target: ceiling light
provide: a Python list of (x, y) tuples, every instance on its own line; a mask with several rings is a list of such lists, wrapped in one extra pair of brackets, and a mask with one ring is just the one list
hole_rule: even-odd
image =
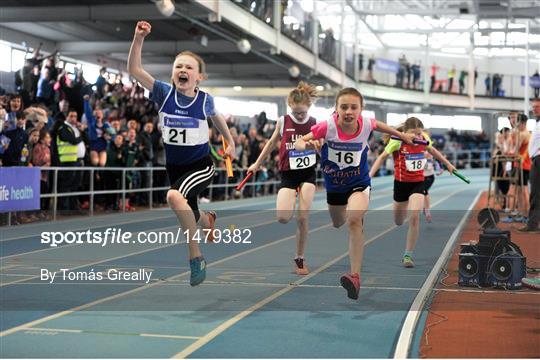
[(242, 86), (234, 86), (233, 89), (235, 91), (240, 92), (242, 90)]
[(288, 68), (288, 71), (291, 77), (296, 78), (300, 75), (300, 69), (297, 65), (293, 65)]
[(157, 0), (155, 4), (159, 11), (163, 16), (169, 17), (173, 14), (175, 10), (175, 6), (173, 0)]
[(246, 54), (250, 52), (251, 48), (251, 43), (246, 39), (242, 39), (237, 42), (237, 46), (241, 53)]
[(316, 90), (320, 92), (324, 90), (324, 87), (320, 85), (318, 85), (317, 87), (316, 85)]

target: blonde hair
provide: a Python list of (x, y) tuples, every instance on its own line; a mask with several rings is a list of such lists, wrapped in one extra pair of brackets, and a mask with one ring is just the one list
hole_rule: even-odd
[[(405, 132), (411, 129), (415, 129), (419, 128), (424, 129), (424, 125), (423, 125), (422, 121), (415, 117), (409, 117), (405, 122), (401, 124), (396, 127), (396, 130), (400, 132)], [(383, 141), (387, 144), (390, 139), (390, 135), (386, 133), (383, 137)]]
[(357, 89), (350, 87), (349, 88), (345, 88), (341, 90), (340, 91), (337, 95), (336, 98), (336, 109), (337, 107), (339, 98), (346, 95), (352, 95), (358, 97), (360, 100), (361, 107), (363, 108), (364, 104), (364, 100), (362, 95), (361, 94)]
[[(199, 68), (199, 73), (202, 74), (203, 80), (205, 80), (208, 78), (206, 72), (206, 65), (204, 61), (200, 56), (193, 52), (189, 51), (182, 51), (176, 55), (175, 60), (179, 57), (182, 56), (189, 56), (196, 60), (198, 64)], [(171, 78), (171, 83), (174, 83), (172, 76)]]
[(304, 82), (300, 81), (296, 88), (291, 91), (288, 96), (287, 101), (288, 105), (297, 105), (299, 104), (311, 106), (313, 102), (313, 99), (317, 97), (317, 92), (315, 86)]

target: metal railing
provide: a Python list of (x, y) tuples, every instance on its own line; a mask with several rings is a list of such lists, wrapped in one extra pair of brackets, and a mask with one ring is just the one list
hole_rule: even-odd
[[(170, 185), (154, 187), (154, 172), (161, 172), (166, 173), (166, 167), (48, 167), (40, 170), (53, 174), (49, 177), (52, 181), (51, 192), (41, 194), (40, 199), (52, 199), (52, 215), (52, 219), (56, 221), (59, 210), (59, 199), (64, 197), (89, 196), (89, 215), (94, 216), (96, 197), (102, 195), (121, 195), (121, 211), (126, 213), (127, 195), (137, 193), (148, 193), (148, 208), (153, 209), (153, 199), (155, 192), (170, 190)], [(245, 185), (242, 191), (235, 191), (235, 187), (247, 173), (247, 169), (235, 169), (236, 177), (231, 179), (226, 176), (226, 170), (218, 168), (213, 182), (208, 188), (208, 198), (213, 200), (217, 190), (223, 192), (219, 194), (225, 201), (234, 198), (254, 197), (259, 195), (263, 196), (277, 193), (280, 181), (275, 179), (260, 181), (260, 176), (253, 176)], [(457, 150), (455, 151), (443, 151), (444, 155), (459, 168), (488, 168), (490, 160), (490, 150)], [(59, 178), (62, 172), (72, 172), (74, 171), (89, 172), (88, 190), (67, 192), (59, 192)], [(120, 188), (111, 190), (95, 190), (96, 172), (121, 172)], [(133, 173), (143, 173), (149, 171), (148, 187), (129, 187), (133, 185), (127, 180), (127, 175)], [(323, 183), (322, 172), (318, 168), (316, 181), (318, 186)], [(11, 212), (8, 212), (8, 225), (11, 225)]]
[[(154, 187), (154, 172), (160, 172), (166, 173), (166, 167), (121, 167), (47, 167), (40, 170), (44, 172), (53, 173), (48, 177), (52, 182), (51, 191), (40, 195), (40, 199), (52, 199), (50, 211), (52, 211), (52, 219), (56, 220), (58, 215), (60, 198), (80, 196), (88, 196), (89, 205), (88, 209), (90, 217), (94, 215), (96, 197), (102, 195), (121, 195), (121, 211), (126, 213), (127, 195), (135, 193), (148, 193), (148, 208), (153, 209), (154, 193), (160, 191), (168, 191), (170, 187), (167, 180), (167, 186)], [(228, 200), (232, 198), (245, 198), (247, 194), (252, 196), (275, 194), (278, 189), (279, 180), (274, 179), (263, 181), (257, 181), (258, 176), (253, 176), (245, 185), (242, 191), (235, 191), (235, 187), (247, 173), (247, 169), (235, 169), (236, 178), (229, 179), (226, 175), (226, 170), (218, 168), (212, 184), (208, 188), (208, 198), (213, 199), (217, 190), (223, 189), (223, 199)], [(88, 190), (65, 192), (59, 192), (59, 178), (62, 172), (73, 172), (75, 171), (89, 173)], [(111, 190), (95, 190), (96, 172), (121, 172), (120, 188)], [(126, 176), (131, 173), (143, 173), (149, 171), (148, 183), (147, 187), (130, 188), (131, 185)], [(317, 183), (323, 183), (322, 177), (319, 170), (317, 177)], [(11, 225), (11, 212), (8, 212), (8, 225)], [(224, 183), (215, 183), (216, 180), (224, 179)]]

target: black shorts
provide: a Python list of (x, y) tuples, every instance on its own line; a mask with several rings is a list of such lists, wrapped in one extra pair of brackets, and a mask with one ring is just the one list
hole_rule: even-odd
[[(530, 172), (529, 170), (522, 170), (523, 172), (523, 185), (526, 186), (528, 185)], [(517, 178), (516, 185), (519, 186), (521, 185), (520, 172), (519, 173), (518, 169), (514, 169), (515, 172), (517, 172)]]
[(409, 200), (410, 195), (417, 193), (424, 195), (425, 193), (425, 181), (417, 182), (402, 182), (395, 180), (394, 183), (394, 193), (393, 197), (394, 201), (399, 202), (404, 202)]
[(346, 192), (327, 192), (327, 204), (330, 205), (341, 206), (346, 205), (348, 204), (348, 200), (351, 195), (356, 192), (362, 192), (369, 188), (370, 188), (370, 184), (365, 186), (361, 186), (355, 187), (350, 190)]
[(429, 175), (431, 176), (425, 176), (424, 181), (425, 190), (424, 195), (427, 195), (429, 190), (434, 182), (435, 176), (433, 175)]
[(197, 221), (199, 217), (198, 206), (198, 195), (208, 187), (212, 183), (215, 171), (213, 162), (209, 156), (207, 156), (191, 164), (183, 165), (166, 164), (167, 174), (171, 185), (171, 189), (178, 190), (187, 200), (194, 213)]
[(280, 172), (281, 176), (281, 181), (280, 188), (285, 188), (296, 189), (303, 183), (309, 183), (316, 184), (316, 175), (315, 166), (305, 169), (294, 170), (282, 171)]

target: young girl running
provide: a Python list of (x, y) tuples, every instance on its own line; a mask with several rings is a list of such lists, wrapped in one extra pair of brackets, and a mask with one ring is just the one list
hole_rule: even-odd
[(214, 212), (199, 213), (197, 201), (198, 195), (213, 181), (214, 167), (209, 155), (209, 132), (207, 118), (208, 116), (226, 140), (228, 145), (224, 154), (232, 159), (235, 152), (234, 142), (222, 115), (218, 114), (214, 107), (213, 97), (198, 88), (199, 83), (205, 79), (205, 62), (197, 55), (188, 51), (183, 51), (176, 56), (172, 69), (171, 84), (156, 80), (143, 69), (141, 59), (143, 40), (151, 31), (151, 25), (144, 21), (138, 21), (128, 59), (128, 72), (144, 87), (152, 92), (152, 99), (159, 105), (159, 119), (162, 131), (166, 157), (166, 168), (171, 187), (167, 194), (167, 201), (179, 220), (182, 230), (187, 233), (191, 274), (190, 283), (193, 287), (203, 282), (206, 276), (206, 264), (196, 240), (198, 234), (203, 239), (206, 233), (196, 234), (198, 222), (204, 229), (210, 229), (211, 235), (216, 216)]
[(406, 249), (402, 261), (405, 267), (414, 267), (412, 256), (419, 233), (419, 213), (424, 205), (425, 184), (424, 180), (424, 169), (426, 162), (424, 151), (428, 152), (436, 159), (445, 165), (450, 174), (456, 169), (441, 153), (431, 146), (431, 141), (424, 131), (424, 126), (418, 118), (412, 117), (406, 120), (404, 124), (397, 129), (412, 135), (419, 140), (428, 140), (428, 145), (413, 144), (415, 145), (405, 144), (398, 140), (390, 139), (385, 149), (377, 159), (370, 170), (370, 174), (375, 174), (387, 157), (392, 153), (394, 161), (394, 220), (397, 225), (402, 225), (406, 219), (408, 211), (410, 211)]
[(424, 204), (423, 211), (427, 222), (432, 222), (432, 216), (430, 210), (430, 198), (429, 191), (434, 182), (435, 178), (435, 173), (436, 171), (438, 176), (441, 175), (444, 170), (440, 167), (439, 162), (435, 160), (431, 154), (425, 150), (424, 155), (426, 159), (426, 163), (424, 167), (424, 183), (425, 189)]
[(364, 247), (363, 226), (363, 217), (368, 208), (371, 181), (367, 162), (368, 146), (368, 139), (372, 131), (376, 130), (400, 137), (407, 143), (411, 143), (414, 136), (401, 133), (381, 122), (362, 118), (363, 98), (358, 90), (351, 88), (345, 88), (338, 93), (336, 100), (336, 111), (328, 121), (322, 122), (314, 126), (309, 134), (297, 140), (295, 146), (297, 150), (316, 149), (321, 148), (318, 139), (325, 139), (321, 152), (321, 167), (324, 175), (328, 206), (333, 225), (338, 228), (347, 221), (349, 229), (349, 247), (350, 273), (344, 274), (340, 280), (342, 285), (347, 291), (348, 298), (358, 299), (360, 287), (360, 274)]
[(308, 217), (316, 187), (316, 155), (315, 150), (295, 151), (294, 144), (297, 139), (309, 133), (311, 129), (316, 123), (315, 118), (309, 116), (308, 112), (316, 95), (315, 87), (300, 81), (299, 86), (290, 92), (287, 100), (291, 113), (280, 118), (271, 137), (264, 147), (256, 162), (248, 168), (248, 172), (256, 172), (281, 139), (279, 151), (279, 169), (281, 176), (281, 184), (276, 203), (277, 218), (280, 223), (288, 223), (293, 216), (296, 202), (296, 194), (298, 193), (297, 231), (296, 236), (297, 241), (296, 254), (294, 260), (295, 272), (299, 275), (307, 275), (309, 271), (304, 257), (306, 239), (308, 232)]

